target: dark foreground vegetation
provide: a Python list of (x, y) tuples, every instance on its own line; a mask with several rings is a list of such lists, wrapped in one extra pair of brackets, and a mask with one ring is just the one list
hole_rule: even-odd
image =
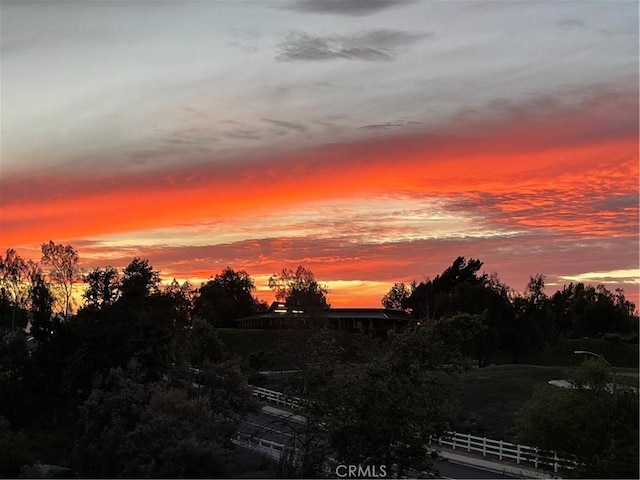
[[(347, 464), (392, 465), (389, 475), (421, 475), (432, 468), (424, 445), (451, 429), (534, 445), (576, 459), (576, 468), (562, 474), (575, 477), (638, 478), (638, 398), (637, 391), (638, 369), (638, 317), (622, 291), (571, 283), (550, 297), (545, 293), (543, 276), (532, 277), (524, 294), (515, 292), (493, 275), (479, 274), (483, 262), (458, 258), (440, 275), (419, 283), (394, 285), (382, 300), (384, 307), (406, 309), (415, 317), (415, 325), (395, 334), (355, 334), (324, 329), (234, 330), (234, 321), (267, 308), (254, 298), (254, 283), (248, 273), (227, 268), (197, 288), (174, 281), (166, 287), (147, 260), (136, 258), (121, 272), (110, 266), (81, 274), (75, 249), (50, 242), (42, 246), (42, 262), (25, 261), (10, 248), (0, 261), (0, 476), (33, 478), (53, 474), (90, 478), (145, 477), (319, 477), (329, 456)], [(235, 447), (231, 441), (245, 415), (260, 408), (252, 394), (252, 385), (266, 385), (303, 398), (302, 412), (309, 422), (292, 444), (299, 456), (286, 456), (276, 465)], [(305, 268), (276, 273), (269, 282), (277, 299), (317, 317), (328, 307), (327, 292)], [(72, 292), (80, 281), (87, 285), (81, 305), (74, 305)], [(295, 376), (267, 377), (260, 370), (300, 370)], [(569, 379), (574, 388), (562, 389), (546, 384), (551, 378)], [(587, 359), (574, 351), (595, 352)]]

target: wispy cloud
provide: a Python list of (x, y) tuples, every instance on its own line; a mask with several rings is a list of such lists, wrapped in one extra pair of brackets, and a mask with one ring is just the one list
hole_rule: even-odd
[(565, 281), (589, 283), (599, 283), (603, 284), (620, 283), (635, 285), (640, 285), (640, 269), (625, 269), (623, 270), (604, 271), (596, 272), (587, 272), (575, 275), (565, 275), (558, 277)]
[(279, 128), (280, 130), (284, 129), (285, 130), (293, 130), (299, 133), (305, 133), (309, 130), (304, 124), (298, 123), (267, 118), (262, 118), (261, 121), (272, 125)]
[(362, 16), (374, 14), (387, 9), (414, 3), (414, 0), (295, 0), (285, 3), (282, 8), (308, 13), (333, 14), (352, 16)]
[(279, 46), (280, 52), (275, 58), (280, 61), (324, 61), (340, 59), (383, 62), (394, 60), (402, 49), (426, 38), (433, 37), (431, 33), (410, 32), (395, 30), (377, 30), (372, 32), (350, 35), (340, 35), (318, 36), (300, 32), (291, 32)]
[(412, 126), (419, 125), (419, 122), (411, 121), (405, 121), (401, 120), (403, 121), (388, 122), (377, 124), (370, 124), (359, 127), (360, 130), (382, 130)]

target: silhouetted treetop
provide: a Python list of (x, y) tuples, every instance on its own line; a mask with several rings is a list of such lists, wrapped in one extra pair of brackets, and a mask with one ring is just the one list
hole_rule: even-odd
[(300, 310), (312, 315), (317, 314), (330, 307), (326, 297), (328, 291), (327, 287), (319, 285), (312, 272), (299, 265), (295, 272), (290, 269), (283, 269), (280, 274), (274, 274), (269, 279), (269, 286), (274, 292), (276, 299), (285, 302), (288, 308), (295, 310)]
[(148, 260), (135, 257), (128, 266), (124, 269), (120, 287), (121, 293), (123, 297), (138, 298), (145, 297), (158, 292), (160, 281), (159, 272), (153, 269), (149, 264)]

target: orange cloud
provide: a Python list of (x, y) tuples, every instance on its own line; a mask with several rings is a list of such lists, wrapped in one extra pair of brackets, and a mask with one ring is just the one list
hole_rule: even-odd
[[(611, 182), (610, 188), (630, 191), (638, 174), (637, 161), (638, 141), (636, 136), (604, 138), (560, 145), (553, 132), (562, 125), (569, 139), (579, 136), (571, 120), (582, 126), (585, 122), (572, 113), (568, 118), (554, 118), (541, 132), (537, 124), (527, 125), (495, 124), (479, 128), (465, 136), (432, 135), (422, 132), (318, 148), (284, 158), (232, 165), (197, 165), (158, 172), (150, 171), (122, 175), (115, 173), (94, 178), (90, 174), (76, 175), (62, 172), (58, 175), (36, 175), (2, 179), (3, 205), (1, 221), (4, 244), (20, 244), (40, 241), (43, 237), (76, 238), (192, 222), (203, 218), (230, 219), (250, 212), (265, 213), (291, 208), (298, 204), (321, 199), (354, 197), (366, 193), (394, 190), (430, 195), (457, 194), (469, 192), (500, 192), (535, 193), (543, 189), (606, 188), (605, 181)], [(624, 167), (623, 175), (616, 175), (615, 167)]]
[[(414, 128), (401, 135), (368, 137), (347, 143), (313, 146), (301, 151), (223, 163), (191, 164), (187, 160), (170, 168), (92, 173), (86, 170), (6, 175), (0, 181), (2, 196), (0, 227), (2, 248), (38, 244), (49, 239), (73, 243), (99, 265), (124, 265), (135, 255), (148, 256), (154, 265), (177, 278), (207, 278), (228, 265), (255, 275), (267, 275), (301, 263), (327, 281), (401, 282), (439, 273), (458, 255), (481, 257), (490, 269), (524, 286), (529, 274), (545, 273), (558, 278), (587, 271), (611, 271), (637, 266), (638, 234), (638, 93), (613, 95), (598, 91), (585, 101), (568, 107), (553, 102), (520, 106), (500, 105), (481, 117), (467, 119), (448, 125)], [(437, 227), (431, 240), (424, 234), (402, 239), (402, 229), (424, 228), (425, 223), (391, 222), (407, 211), (411, 216), (424, 198), (443, 200), (443, 209), (455, 219), (473, 219), (480, 233), (473, 238), (439, 239)], [(351, 217), (330, 209), (351, 203), (354, 213), (366, 206), (362, 199), (400, 195), (410, 208), (380, 214), (363, 210), (357, 225), (339, 225), (335, 222)], [(137, 232), (179, 226), (182, 238), (165, 237), (168, 247), (135, 246)], [(211, 235), (200, 247), (186, 246), (189, 227), (208, 221)], [(288, 220), (277, 238), (261, 239), (258, 226), (280, 216)], [(308, 205), (336, 202), (321, 213), (324, 217), (297, 221), (294, 214)], [(132, 237), (128, 248), (106, 247), (87, 241), (117, 234)], [(371, 284), (350, 285), (354, 303), (372, 300)], [(220, 240), (231, 227), (247, 240)], [(321, 238), (294, 231), (303, 227), (321, 233)], [(346, 300), (346, 290), (339, 290), (335, 297)]]

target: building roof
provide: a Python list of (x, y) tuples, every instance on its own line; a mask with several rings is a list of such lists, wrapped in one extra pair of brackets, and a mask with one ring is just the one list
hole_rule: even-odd
[[(408, 321), (412, 320), (410, 314), (405, 311), (397, 309), (379, 308), (328, 308), (320, 316), (328, 319), (337, 320), (375, 320)], [(284, 303), (273, 302), (268, 312), (256, 314), (236, 320), (237, 322), (254, 319), (293, 319), (295, 318), (304, 319), (308, 317), (305, 312), (288, 309)]]

